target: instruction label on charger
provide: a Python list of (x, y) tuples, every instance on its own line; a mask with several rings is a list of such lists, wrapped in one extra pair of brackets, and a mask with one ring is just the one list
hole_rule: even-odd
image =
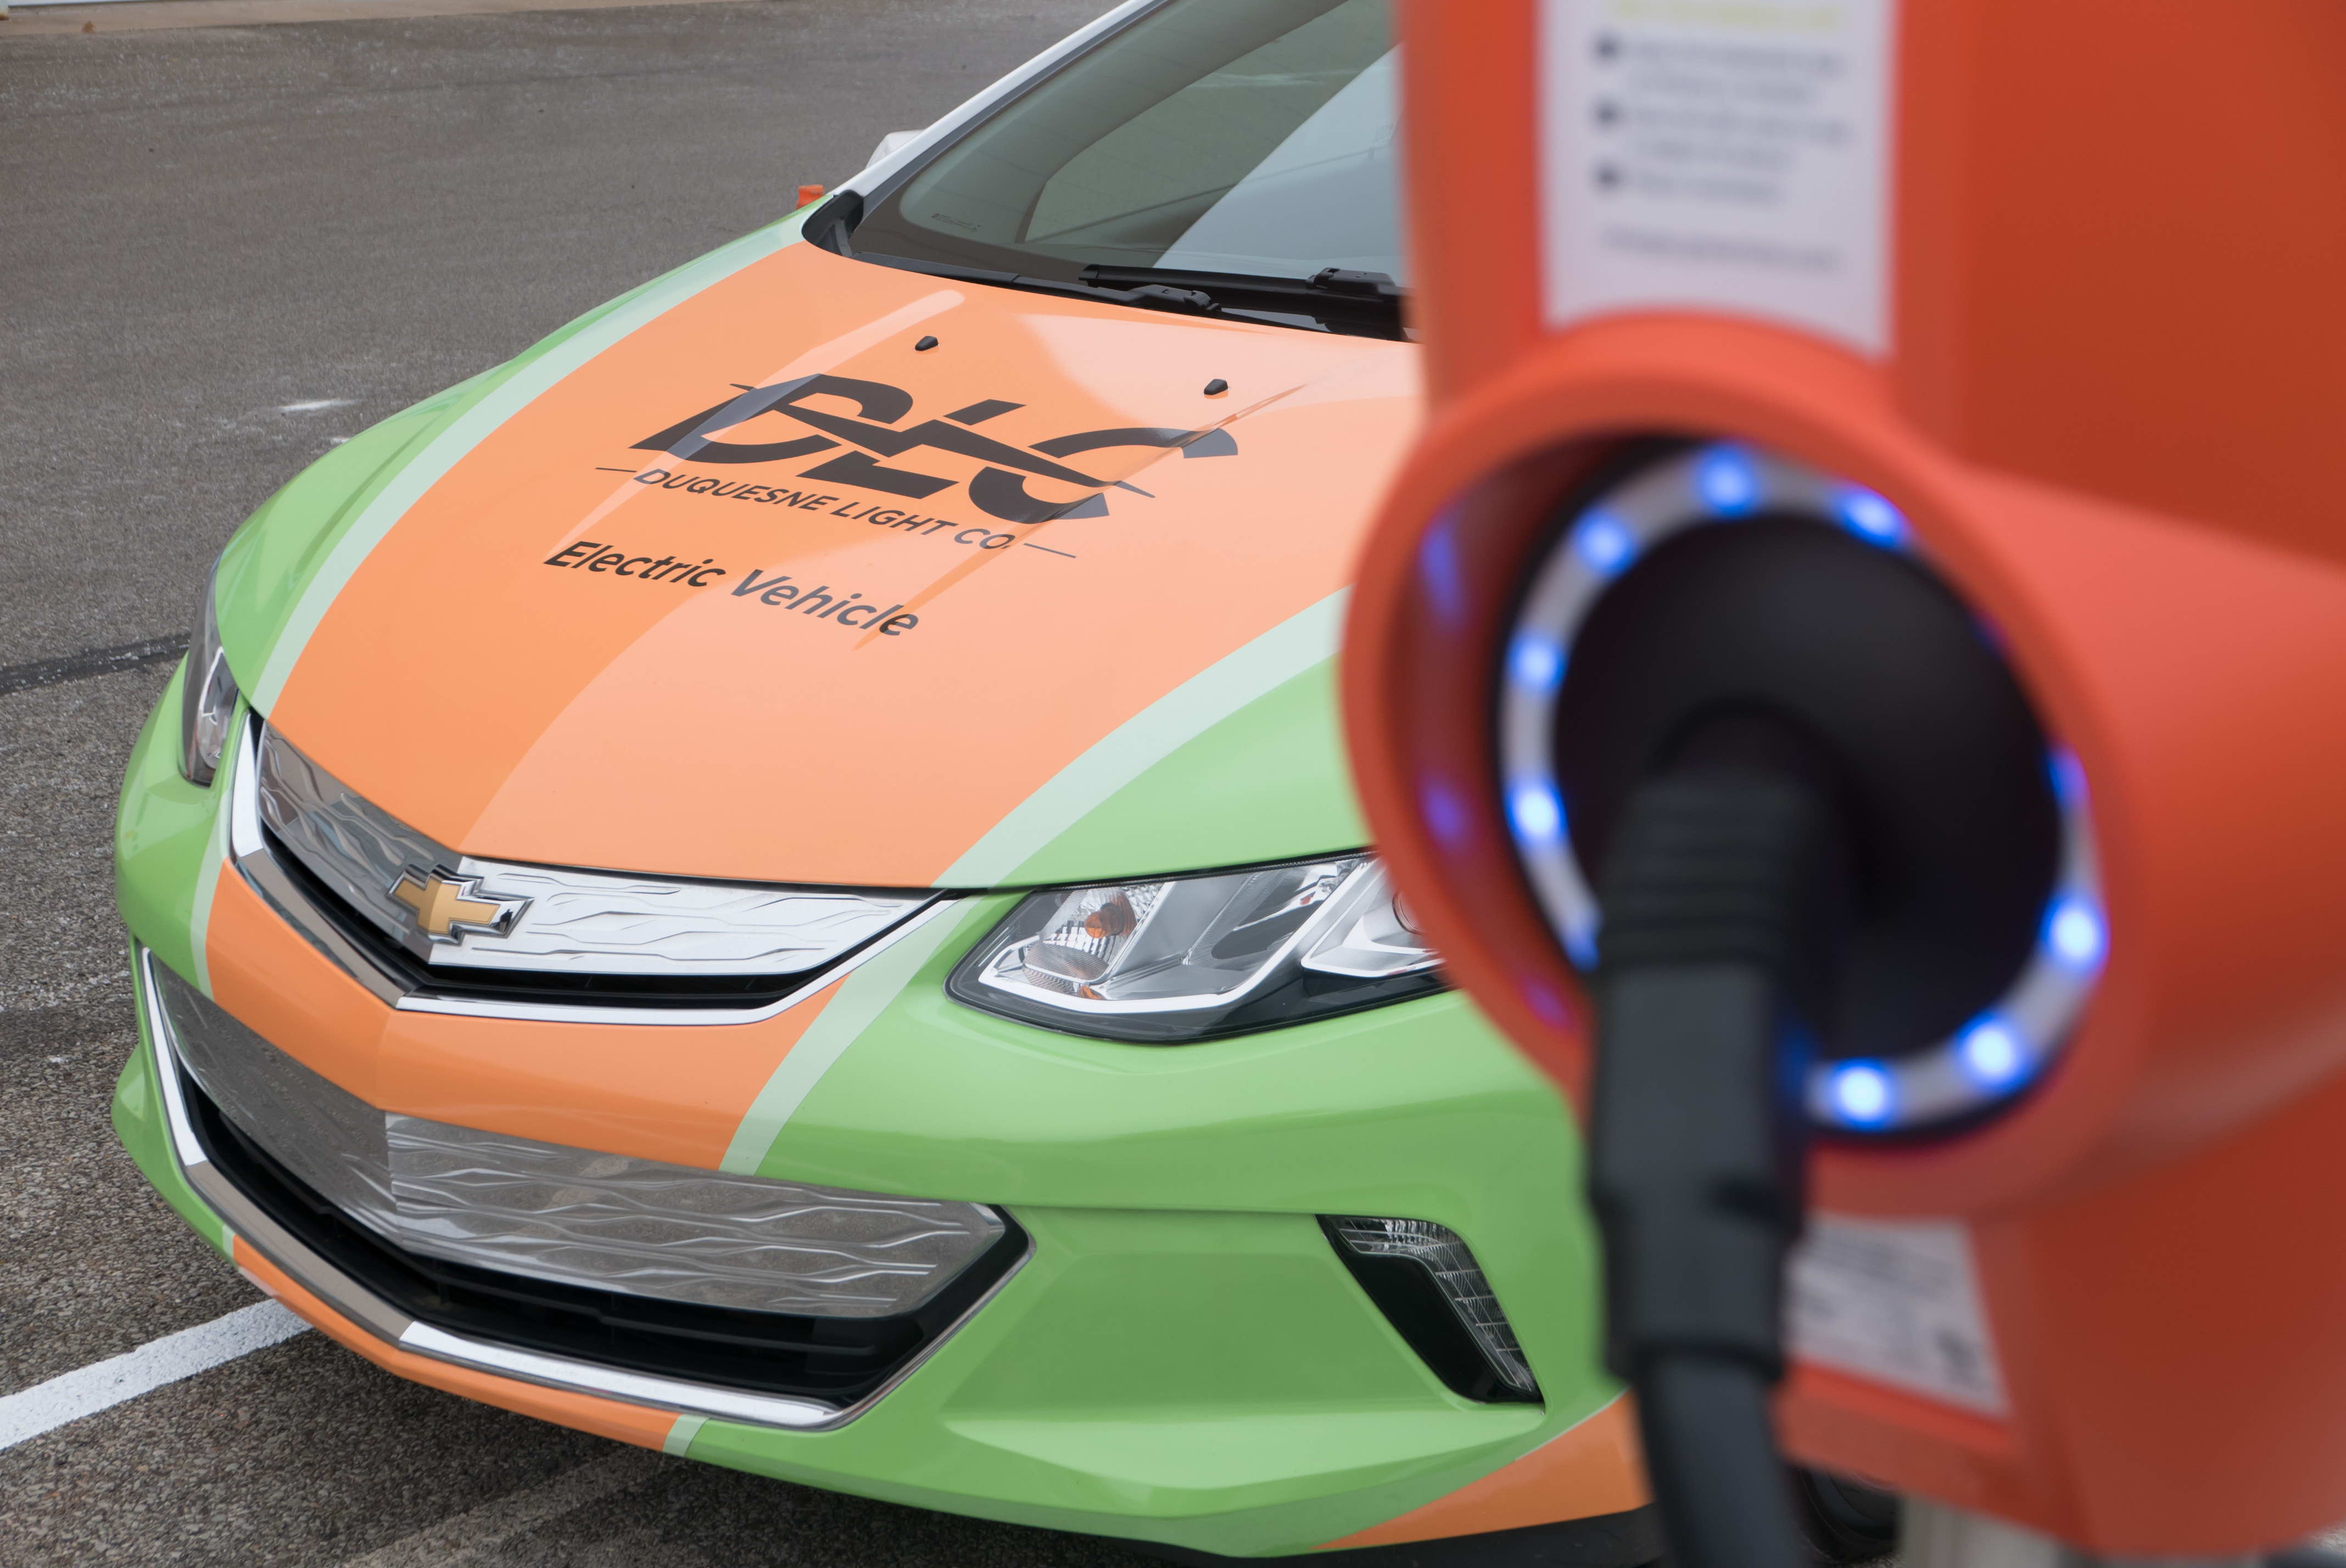
[(1889, 172), (1892, 119), (1895, 0), (1544, 0), (1540, 21), (1542, 229), (1545, 314), (1556, 327), (1620, 311), (1683, 309), (1721, 311), (1807, 329), (1877, 357), (1888, 350)]
[(1806, 1235), (1791, 1257), (1787, 1278), (1786, 1327), (1790, 1352), (1800, 1360), (1895, 1387), (1983, 1414), (2000, 1416), (2009, 1413), (2004, 1385), (1983, 1304), (1967, 1228), (1954, 1221), (1892, 1222), (1812, 1213)]

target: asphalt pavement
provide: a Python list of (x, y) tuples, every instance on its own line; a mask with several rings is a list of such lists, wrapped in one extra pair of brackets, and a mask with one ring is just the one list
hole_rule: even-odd
[[(790, 209), (795, 186), (852, 174), (884, 132), (919, 127), (1096, 11), (1104, 0), (752, 0), (749, 2), (30, 36), (0, 36), (0, 1398), (248, 1307), (257, 1294), (153, 1198), (111, 1136), (107, 1097), (132, 1041), (128, 976), (107, 862), (114, 794), (133, 737), (163, 685), (209, 563), (241, 518), (308, 462), (382, 416), (505, 358), (581, 311)], [(0, 1450), (0, 1560), (13, 1568), (70, 1564), (580, 1565), (1139, 1564), (1116, 1546), (810, 1491), (629, 1449), (403, 1383), (308, 1332)]]

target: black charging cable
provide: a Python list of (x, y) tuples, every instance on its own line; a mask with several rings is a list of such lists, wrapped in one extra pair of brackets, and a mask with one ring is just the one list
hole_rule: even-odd
[(1636, 1390), (1648, 1468), (1678, 1568), (1797, 1568), (1804, 1561), (1790, 1485), (1772, 1438), (1769, 1394), (1784, 1371), (1780, 1326), (1785, 1257), (1801, 1229), (1806, 1133), (1800, 1097), (1815, 1028), (1831, 992), (1853, 880), (1830, 763), (1797, 726), (1762, 712), (1717, 717), (1698, 726), (1627, 799), (1606, 851), (1600, 887), (1604, 918), (1596, 982), (1598, 1023), (1588, 1186), (1606, 1244), (1610, 1364)]

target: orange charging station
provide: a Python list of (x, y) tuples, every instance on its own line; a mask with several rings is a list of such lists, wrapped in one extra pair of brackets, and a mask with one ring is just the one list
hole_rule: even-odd
[[(1639, 641), (1622, 626), (1581, 647), (1647, 561), (1757, 506), (1860, 535), (1953, 595), (2011, 677), (2045, 743), (2048, 806), (2027, 818), (2050, 868), (2039, 950), (2012, 955), (1986, 1009), (1908, 1053), (1823, 1059), (1810, 1070), (1809, 1241), (1786, 1309), (1793, 1366), (1774, 1407), (1787, 1453), (2104, 1555), (2246, 1553), (2346, 1521), (2346, 5), (2300, 0), (1402, 0), (1416, 320), (1427, 347), (1432, 414), (1366, 556), (1349, 626), (1345, 710), (1374, 834), (1460, 984), (1578, 1103), (1591, 1074), (1590, 870), (1576, 862), (1570, 679)], [(1608, 703), (1635, 703), (1642, 675), (1617, 672)], [(1961, 798), (1934, 807), (1947, 833), (1968, 831)]]

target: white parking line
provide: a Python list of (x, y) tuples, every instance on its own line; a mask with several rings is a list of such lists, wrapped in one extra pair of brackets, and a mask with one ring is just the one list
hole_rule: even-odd
[(561, 1473), (546, 1482), (442, 1521), (420, 1532), (344, 1563), (342, 1568), (460, 1568), (525, 1530), (648, 1480), (659, 1468), (660, 1458), (648, 1451), (627, 1448)]
[(163, 1337), (130, 1351), (69, 1372), (0, 1399), (0, 1450), (5, 1450), (66, 1424), (304, 1332), (309, 1325), (275, 1301), (264, 1300), (190, 1329)]
[(279, 406), (276, 412), (291, 413), (318, 412), (350, 406), (355, 400), (349, 399), (330, 398), (293, 402)]

